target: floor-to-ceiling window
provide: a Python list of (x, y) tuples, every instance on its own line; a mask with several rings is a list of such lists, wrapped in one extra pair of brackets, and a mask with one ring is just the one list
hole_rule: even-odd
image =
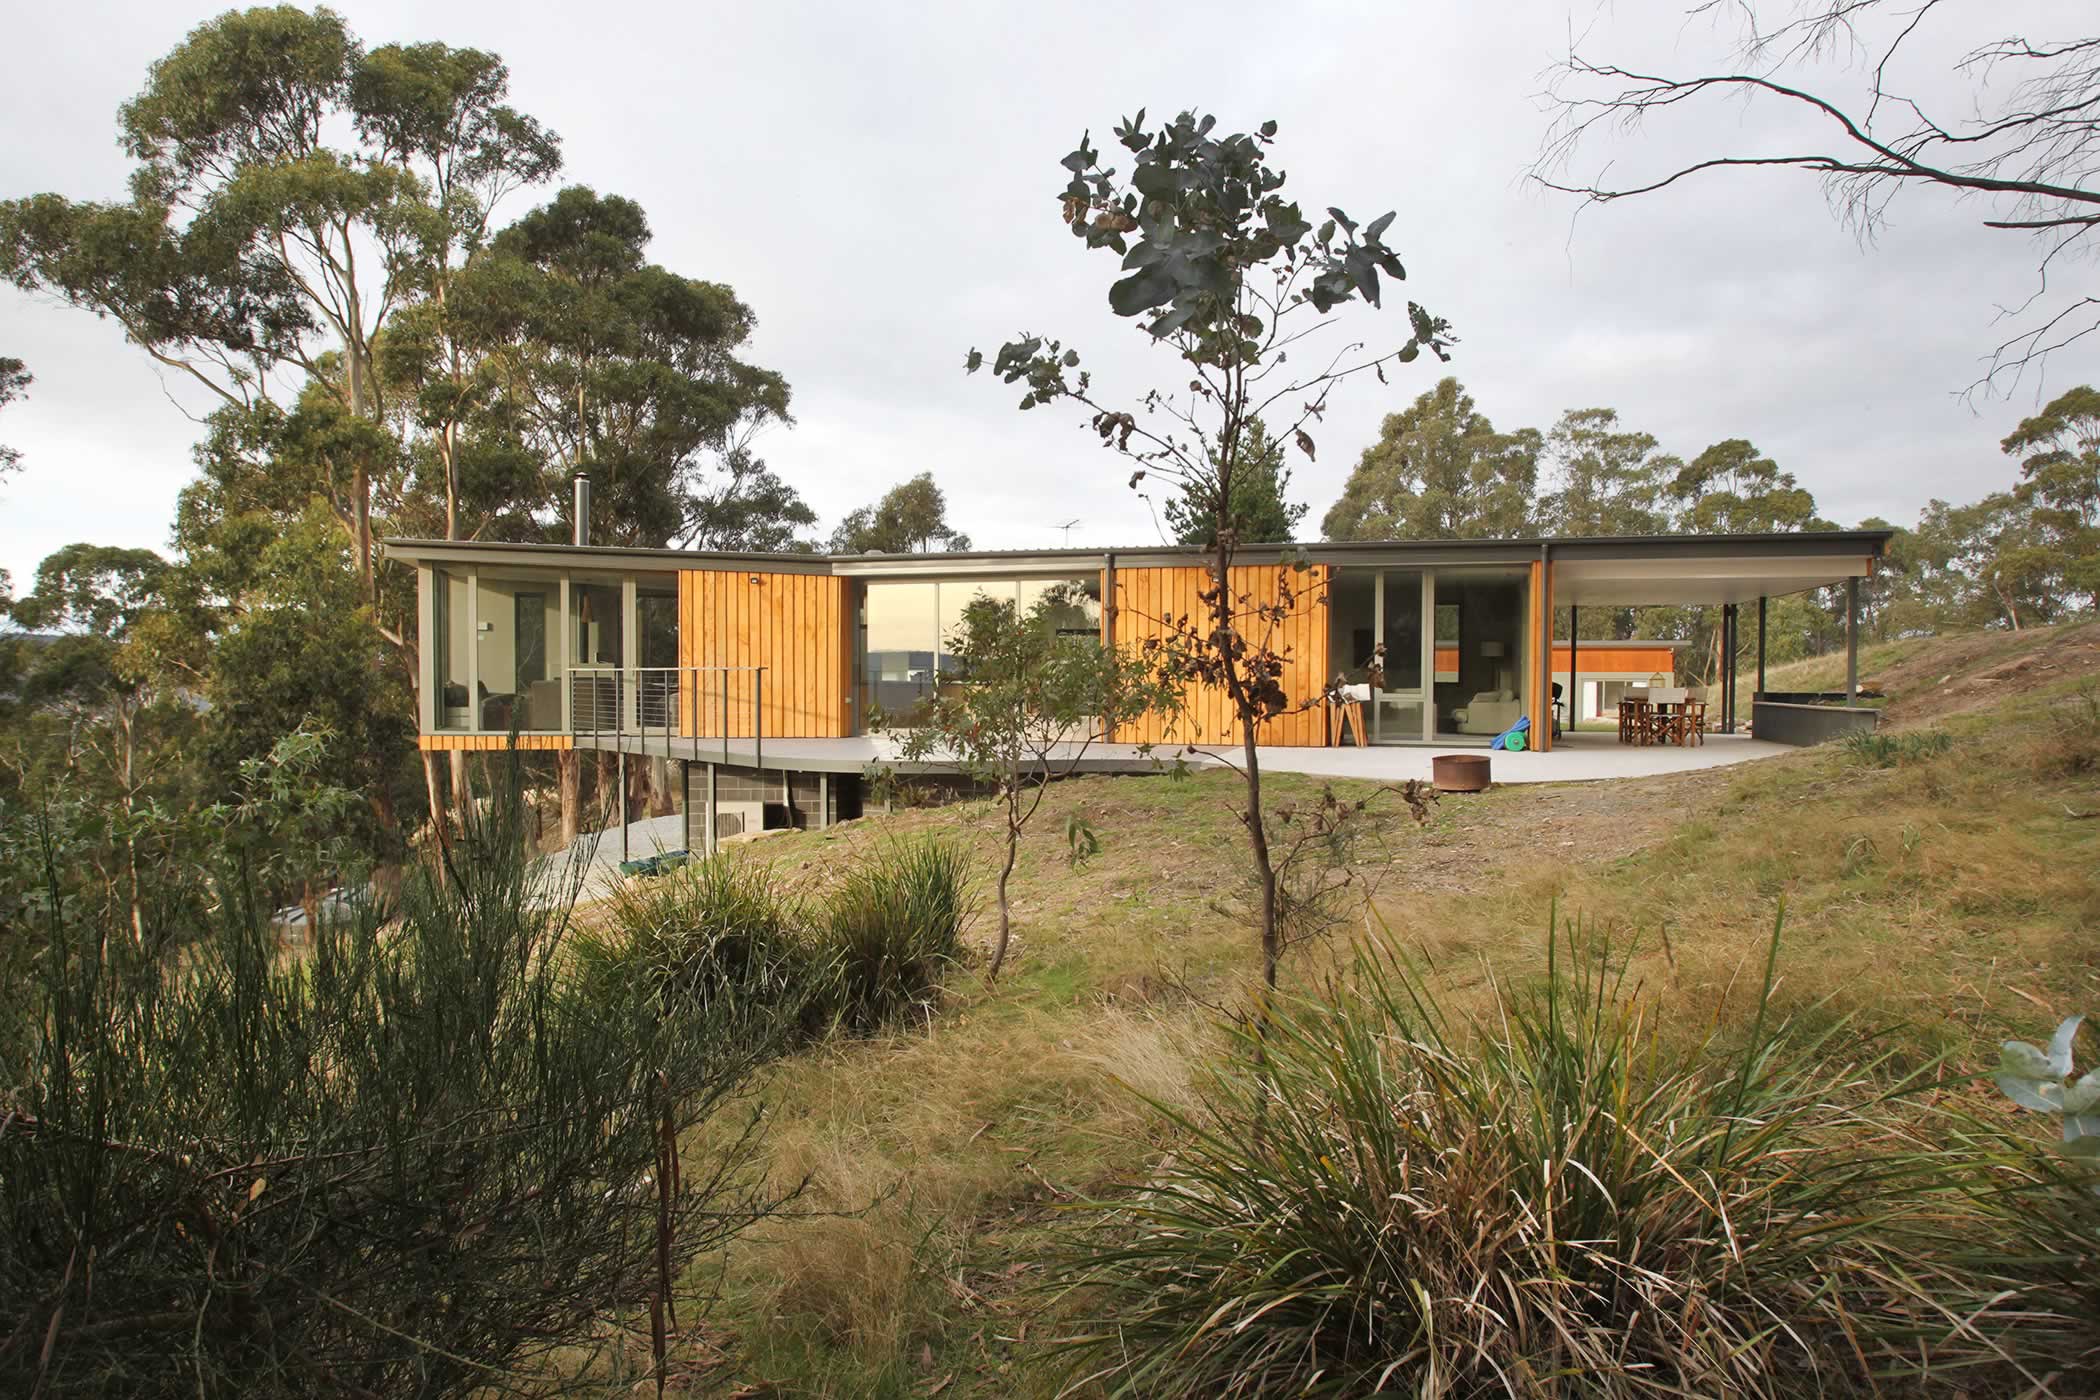
[(620, 719), (620, 699), (626, 685), (618, 670), (626, 664), (623, 584), (614, 578), (571, 578), (569, 625), (571, 665), (581, 670), (570, 677), (572, 724), (580, 730), (618, 730)]
[(475, 584), (476, 669), (473, 727), (485, 731), (552, 731), (561, 728), (560, 680), (555, 671), (558, 664), (560, 576), (556, 575), (499, 575), (478, 571)]
[(1437, 570), (1434, 577), (1434, 699), (1436, 732), (1446, 735), (1493, 737), (1515, 724), (1526, 712), (1525, 644), (1527, 569), (1506, 568)]
[(469, 622), (470, 577), (467, 573), (440, 569), (432, 571), (433, 636), (426, 644), (432, 660), (432, 682), (437, 699), (434, 709), (436, 727), (442, 730), (466, 730), (477, 726), (473, 701)]
[(1374, 743), (1420, 742), (1429, 737), (1424, 726), (1429, 692), (1425, 680), (1427, 657), (1423, 611), (1426, 574), (1422, 570), (1338, 567), (1329, 588), (1330, 660), (1352, 696), (1363, 702), (1368, 739)]
[(635, 683), (639, 722), (645, 729), (671, 726), (676, 720), (681, 679), (679, 649), (678, 581), (675, 574), (637, 576), (636, 587), (636, 632), (638, 672)]

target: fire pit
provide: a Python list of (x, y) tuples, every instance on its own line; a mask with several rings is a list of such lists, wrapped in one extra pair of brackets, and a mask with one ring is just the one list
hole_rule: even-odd
[(1439, 792), (1480, 792), (1490, 786), (1490, 759), (1485, 753), (1436, 755), (1432, 760), (1433, 785)]

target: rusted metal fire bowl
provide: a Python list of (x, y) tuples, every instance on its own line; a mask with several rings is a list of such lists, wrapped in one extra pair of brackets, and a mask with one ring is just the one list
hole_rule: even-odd
[(1478, 792), (1486, 790), (1490, 785), (1490, 759), (1485, 753), (1435, 755), (1432, 760), (1433, 786), (1440, 792)]

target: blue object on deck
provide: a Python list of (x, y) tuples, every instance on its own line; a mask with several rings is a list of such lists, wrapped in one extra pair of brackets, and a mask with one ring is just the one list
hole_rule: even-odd
[(649, 857), (619, 862), (618, 869), (622, 875), (647, 877), (670, 873), (690, 862), (690, 852), (686, 850), (666, 851)]
[(1491, 750), (1522, 751), (1528, 747), (1528, 742), (1524, 737), (1528, 732), (1530, 722), (1528, 716), (1522, 716), (1508, 729), (1496, 736), (1489, 746)]

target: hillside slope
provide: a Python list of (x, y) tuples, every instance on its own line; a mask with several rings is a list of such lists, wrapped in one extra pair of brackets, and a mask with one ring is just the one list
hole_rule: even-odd
[[(1424, 830), (1384, 811), (1346, 857), (1369, 897), (1333, 935), (1294, 956), (1293, 976), (1318, 978), (1350, 935), (1390, 938), (1420, 957), (1461, 1002), (1538, 968), (1553, 911), (1616, 939), (1659, 1014), (1690, 1029), (1736, 1017), (1752, 1000), (1765, 938), (1785, 908), (1780, 1005), (1821, 1022), (1849, 1013), (1920, 1054), (1947, 1053), (1949, 1081), (1992, 1063), (2000, 1037), (2033, 1036), (2073, 1010), (2100, 1011), (2100, 701), (2100, 628), (1896, 643), (1867, 653), (1862, 672), (1888, 695), (1893, 726), (1944, 730), (1947, 751), (1882, 769), (1835, 747), (1675, 778), (1510, 789), (1445, 801)], [(1216, 1015), (1239, 1002), (1254, 961), (1230, 774), (1083, 780), (1059, 786), (1038, 819), (1016, 873), (1016, 962), (996, 989), (959, 972), (946, 1010), (914, 1033), (829, 1048), (784, 1062), (769, 1079), (771, 1171), (781, 1182), (809, 1178), (816, 1216), (780, 1224), (716, 1260), (724, 1301), (686, 1359), (749, 1395), (985, 1396), (1039, 1393), (1035, 1362), (1056, 1325), (1037, 1252), (1064, 1201), (1143, 1168), (1163, 1149), (1145, 1100), (1185, 1101), (1210, 1049)], [(744, 850), (794, 886), (822, 886), (857, 847), (930, 830), (973, 842), (989, 871), (993, 837), (980, 809), (951, 806), (776, 838)], [(1063, 831), (1076, 813), (1102, 834), (1104, 852), (1078, 870), (1066, 863)], [(1829, 658), (1787, 669), (1785, 685), (1822, 688)], [(1278, 780), (1273, 801), (1302, 803), (1321, 789), (1309, 780)]]

